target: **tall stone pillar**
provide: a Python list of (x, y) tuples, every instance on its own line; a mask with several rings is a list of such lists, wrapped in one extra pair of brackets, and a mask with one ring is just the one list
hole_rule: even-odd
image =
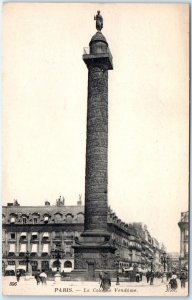
[(85, 196), (85, 216), (84, 231), (81, 237), (75, 239), (76, 243), (74, 247), (74, 272), (79, 272), (81, 278), (92, 280), (97, 278), (100, 271), (106, 270), (109, 272), (115, 272), (115, 248), (110, 238), (110, 233), (107, 232), (108, 195), (108, 70), (113, 70), (112, 57), (107, 42), (104, 36), (101, 32), (103, 25), (103, 20), (99, 11), (96, 17), (95, 16), (97, 32), (92, 38), (89, 44), (89, 49), (85, 51), (83, 58), (88, 70), (88, 89), (87, 112), (87, 129), (86, 152)]

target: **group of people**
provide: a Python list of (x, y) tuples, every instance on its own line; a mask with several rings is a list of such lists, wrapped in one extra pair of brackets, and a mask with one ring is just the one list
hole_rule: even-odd
[(40, 272), (39, 269), (35, 275), (35, 278), (38, 286), (41, 282), (43, 284), (41, 285), (46, 285), (47, 283), (47, 275), (44, 271), (43, 269), (42, 272)]
[(149, 272), (151, 271), (147, 271), (146, 274), (147, 283), (150, 283), (148, 284), (153, 285), (155, 274), (153, 271)]
[[(177, 277), (176, 273), (174, 272), (168, 276), (167, 277), (167, 282), (166, 287), (167, 285), (167, 291), (172, 291), (170, 292), (174, 291), (173, 292), (177, 291), (178, 286)], [(187, 276), (185, 272), (181, 272), (180, 276), (181, 288), (185, 288), (186, 283), (187, 279)]]

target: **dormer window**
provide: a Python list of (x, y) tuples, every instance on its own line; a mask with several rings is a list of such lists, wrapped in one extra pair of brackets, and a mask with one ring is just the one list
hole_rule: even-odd
[(10, 223), (14, 224), (12, 223), (15, 223), (15, 217), (11, 217), (10, 222)]
[(34, 217), (33, 222), (33, 224), (37, 224), (37, 217)]

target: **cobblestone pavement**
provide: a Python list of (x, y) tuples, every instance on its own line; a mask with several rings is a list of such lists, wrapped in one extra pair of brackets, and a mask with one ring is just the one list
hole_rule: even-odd
[(34, 278), (26, 279), (22, 277), (17, 284), (15, 276), (11, 277), (7, 276), (8, 277), (3, 277), (2, 283), (4, 295), (42, 295), (65, 296), (76, 296), (80, 295), (85, 296), (143, 296), (180, 296), (180, 297), (188, 295), (188, 287), (181, 289), (179, 279), (178, 282), (178, 288), (176, 292), (166, 292), (166, 284), (161, 282), (161, 279), (155, 279), (153, 285), (149, 285), (144, 278), (140, 283), (132, 282), (120, 282), (120, 285), (116, 285), (113, 281), (109, 292), (103, 292), (100, 288), (99, 282), (95, 282), (67, 281), (47, 281), (47, 285), (42, 286), (41, 282), (38, 287)]

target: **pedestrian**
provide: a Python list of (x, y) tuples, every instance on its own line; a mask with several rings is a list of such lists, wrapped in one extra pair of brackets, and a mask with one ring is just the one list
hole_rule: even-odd
[(154, 272), (151, 272), (150, 277), (150, 285), (153, 285), (154, 277)]
[(119, 278), (119, 274), (117, 273), (116, 285), (119, 285), (120, 284), (119, 280), (120, 282)]
[(16, 277), (18, 283), (20, 281), (21, 273), (18, 269), (16, 272)]
[(37, 272), (35, 275), (35, 280), (36, 278), (37, 285), (39, 285), (41, 281), (40, 274), (40, 272)]
[(150, 272), (148, 270), (146, 274), (147, 284), (149, 282), (150, 274)]
[(139, 282), (140, 280), (140, 275), (137, 271), (136, 276), (136, 282)]
[(140, 276), (140, 281), (142, 281), (142, 279), (143, 273), (141, 271)]
[(180, 276), (181, 288), (185, 288), (186, 279), (186, 275), (183, 271)]
[(177, 276), (174, 272), (170, 280), (170, 285), (171, 291), (177, 292), (176, 291), (178, 286), (177, 281)]
[(44, 270), (41, 271), (43, 272), (39, 275), (41, 279), (42, 285), (46, 285), (47, 283), (47, 276), (45, 272), (44, 271)]
[(111, 285), (111, 281), (109, 276), (106, 272), (102, 275), (103, 276), (99, 278), (101, 278), (101, 282), (100, 286), (103, 290), (104, 291), (108, 291), (110, 289)]

